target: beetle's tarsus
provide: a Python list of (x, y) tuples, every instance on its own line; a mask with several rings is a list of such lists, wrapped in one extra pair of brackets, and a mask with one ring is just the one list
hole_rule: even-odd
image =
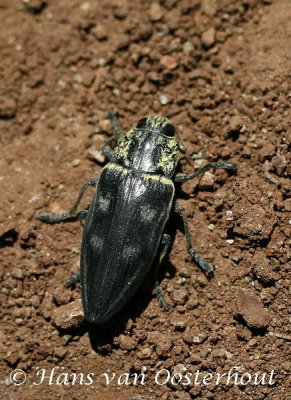
[(159, 285), (158, 276), (158, 274), (159, 268), (164, 258), (168, 252), (170, 248), (172, 241), (171, 237), (167, 234), (163, 234), (162, 238), (161, 243), (165, 245), (160, 255), (159, 261), (156, 267), (155, 272), (155, 283), (154, 285), (156, 296), (159, 302), (160, 306), (166, 310), (169, 310), (169, 306), (164, 298), (163, 293), (162, 295), (162, 290)]
[(47, 213), (43, 213), (45, 214), (40, 214), (38, 217), (41, 221), (50, 224), (54, 224), (59, 222), (62, 221), (68, 217), (68, 213), (57, 215), (58, 214)]
[(214, 270), (212, 265), (207, 262), (198, 254), (196, 252), (193, 248), (189, 248), (191, 249), (188, 249), (189, 253), (194, 261), (195, 261), (204, 272), (210, 275), (212, 275)]
[(184, 228), (184, 232), (187, 243), (187, 248), (189, 253), (192, 258), (199, 266), (202, 270), (208, 274), (212, 274), (213, 273), (213, 269), (212, 265), (208, 263), (198, 254), (196, 252), (193, 247), (187, 219), (184, 207), (176, 200), (174, 209), (176, 213), (177, 213), (182, 217), (183, 221)]
[(171, 308), (170, 307), (166, 301), (163, 295), (162, 290), (159, 285), (159, 283), (157, 280), (155, 283), (155, 291), (157, 299), (158, 299), (159, 305), (167, 311)]
[(66, 213), (59, 214), (47, 213), (41, 214), (37, 217), (42, 221), (50, 224), (54, 224), (65, 220), (72, 217), (76, 212), (79, 204), (85, 192), (89, 186), (96, 186), (99, 179), (100, 178), (94, 178), (90, 180), (82, 187), (82, 188), (78, 195), (76, 200), (72, 208)]
[(212, 168), (217, 169), (223, 169), (235, 171), (236, 169), (236, 165), (230, 162), (224, 161), (220, 161), (218, 162), (213, 162), (205, 165), (199, 169), (194, 173), (190, 175), (188, 175), (181, 173), (177, 173), (174, 179), (176, 183), (177, 182), (181, 182), (182, 183), (194, 178), (204, 173), (210, 169)]
[(70, 287), (74, 287), (76, 284), (76, 283), (80, 281), (80, 270), (78, 270), (78, 271), (72, 274), (70, 278), (66, 281), (65, 280), (64, 286), (70, 288)]

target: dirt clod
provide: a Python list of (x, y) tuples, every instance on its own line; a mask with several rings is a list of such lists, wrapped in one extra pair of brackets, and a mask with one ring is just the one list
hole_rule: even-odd
[(136, 348), (137, 344), (135, 339), (131, 337), (123, 335), (121, 335), (120, 338), (120, 347), (125, 350), (132, 350)]
[(0, 118), (10, 118), (14, 117), (16, 113), (17, 107), (16, 101), (12, 98), (7, 96), (8, 95), (2, 95), (0, 98)]
[(84, 316), (82, 304), (82, 300), (77, 300), (68, 304), (55, 308), (51, 316), (52, 322), (58, 327), (65, 330), (79, 326), (84, 321)]
[(260, 329), (268, 327), (270, 319), (270, 315), (261, 302), (257, 297), (250, 293), (242, 290), (237, 293), (236, 299), (237, 313), (242, 316), (246, 323), (249, 328)]

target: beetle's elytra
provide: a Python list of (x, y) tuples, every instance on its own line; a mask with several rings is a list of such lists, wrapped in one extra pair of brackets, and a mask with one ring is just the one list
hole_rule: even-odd
[[(235, 169), (235, 165), (229, 162), (216, 162), (208, 164), (189, 176), (180, 173), (175, 175), (175, 171), (179, 158), (179, 148), (175, 136), (175, 128), (166, 117), (152, 116), (140, 120), (136, 126), (123, 136), (118, 133), (118, 141), (113, 150), (104, 146), (103, 151), (110, 160), (103, 170), (99, 178), (93, 179), (84, 185), (73, 207), (68, 213), (60, 215), (43, 214), (39, 217), (43, 222), (54, 223), (68, 218), (75, 212), (83, 194), (89, 185), (96, 185), (94, 197), (88, 211), (81, 214), (84, 228), (82, 243), (80, 275), (83, 305), (86, 320), (100, 324), (112, 318), (128, 301), (136, 291), (149, 270), (157, 253), (159, 244), (163, 242), (165, 246), (160, 257), (160, 263), (165, 255), (171, 242), (169, 236), (164, 233), (164, 228), (172, 208), (183, 218), (188, 250), (193, 259), (208, 273), (212, 272), (212, 266), (195, 252), (192, 245), (184, 209), (178, 202), (174, 202), (174, 181), (184, 182), (197, 176), (211, 168)], [(155, 287), (161, 305), (168, 308), (156, 281)], [(114, 115), (110, 114), (115, 130), (119, 130), (118, 122)]]

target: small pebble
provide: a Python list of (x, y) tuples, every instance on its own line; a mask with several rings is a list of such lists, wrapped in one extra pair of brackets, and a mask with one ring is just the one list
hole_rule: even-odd
[(86, 153), (87, 158), (91, 160), (96, 161), (100, 164), (106, 163), (105, 162), (105, 157), (101, 150), (96, 149), (96, 148), (94, 145), (89, 148), (88, 149)]
[(186, 289), (182, 288), (180, 289), (176, 289), (178, 290), (173, 291), (172, 298), (175, 304), (178, 305), (184, 305), (188, 298), (188, 294)]
[(137, 357), (141, 359), (147, 359), (151, 358), (152, 354), (152, 350), (148, 347), (149, 348), (145, 348), (140, 351), (136, 354)]
[(80, 159), (74, 159), (71, 164), (72, 167), (76, 167), (80, 165), (81, 161)]
[(183, 374), (187, 371), (187, 367), (186, 369), (185, 365), (181, 364), (176, 364), (178, 365), (175, 365), (173, 369), (173, 373), (174, 375), (177, 374)]
[(99, 40), (105, 40), (108, 36), (106, 28), (101, 24), (97, 24), (91, 31), (94, 37)]
[(166, 68), (170, 70), (172, 70), (176, 68), (177, 67), (177, 63), (176, 59), (172, 56), (171, 56), (166, 55), (161, 58), (160, 63)]
[(168, 104), (168, 100), (167, 96), (163, 95), (160, 96), (160, 101), (162, 105), (164, 105)]
[(202, 190), (208, 190), (212, 188), (214, 184), (215, 180), (215, 175), (212, 173), (208, 171), (206, 171), (202, 177), (199, 183), (199, 188)]
[(246, 128), (241, 117), (239, 116), (233, 116), (230, 120), (229, 122), (230, 126), (230, 132), (241, 132), (245, 131)]
[(193, 336), (192, 341), (193, 344), (200, 344), (204, 342), (207, 338), (208, 337), (204, 334), (202, 333), (196, 336)]
[(91, 6), (89, 2), (85, 2), (80, 5), (80, 9), (83, 11), (87, 11), (86, 12), (90, 10), (91, 8)]
[(204, 13), (208, 15), (213, 17), (216, 13), (217, 9), (217, 4), (216, 0), (202, 0), (201, 4), (201, 8)]
[(70, 301), (72, 296), (71, 292), (72, 291), (68, 289), (63, 287), (59, 287), (55, 289), (53, 293), (53, 300), (54, 300), (56, 304), (61, 305), (68, 304)]
[(189, 41), (188, 41), (184, 43), (183, 46), (183, 52), (187, 53), (191, 52), (194, 48), (193, 44)]
[(124, 350), (132, 350), (136, 348), (137, 344), (136, 340), (133, 338), (129, 336), (124, 335), (120, 335), (120, 347)]
[(172, 342), (171, 338), (167, 338), (167, 337), (165, 338), (161, 338), (161, 339), (157, 344), (156, 351), (157, 355), (165, 357), (168, 356), (170, 350), (172, 346)]
[(78, 73), (74, 75), (73, 80), (75, 83), (81, 83), (83, 82), (83, 78), (81, 74), (79, 73)]
[(210, 28), (202, 34), (201, 38), (202, 44), (206, 47), (210, 47), (214, 44), (215, 40), (215, 30), (214, 28)]
[(159, 3), (152, 3), (150, 7), (149, 13), (150, 19), (150, 20), (154, 22), (158, 21), (162, 19), (164, 14), (164, 10), (162, 8)]
[(99, 126), (98, 126), (101, 132), (111, 132), (112, 128), (112, 125), (110, 120), (108, 119), (104, 119), (99, 121)]
[(233, 214), (231, 210), (226, 210), (227, 221), (231, 221), (235, 218), (233, 218)]

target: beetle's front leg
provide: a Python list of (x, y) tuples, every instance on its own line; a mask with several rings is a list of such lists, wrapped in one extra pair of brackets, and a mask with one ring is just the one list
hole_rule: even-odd
[(159, 285), (158, 276), (158, 271), (161, 264), (164, 258), (168, 252), (172, 242), (170, 235), (164, 234), (163, 235), (161, 243), (165, 245), (161, 253), (158, 264), (157, 264), (155, 272), (155, 282), (154, 287), (157, 298), (161, 307), (162, 307), (166, 310), (169, 310), (169, 306), (166, 301), (162, 293), (162, 291)]
[(122, 135), (121, 128), (117, 115), (110, 111), (108, 114), (108, 118), (110, 119), (112, 126), (113, 131), (115, 136), (104, 143), (102, 147), (102, 153), (110, 160), (112, 157), (113, 151), (111, 147), (112, 144), (117, 142), (118, 138)]
[(207, 262), (198, 254), (197, 254), (192, 245), (191, 236), (189, 230), (189, 228), (185, 210), (181, 204), (176, 200), (174, 209), (176, 213), (177, 213), (182, 217), (183, 221), (184, 229), (184, 233), (186, 238), (188, 251), (194, 261), (199, 265), (202, 270), (208, 274), (212, 274), (213, 273), (213, 269), (212, 265)]
[(108, 117), (110, 120), (112, 125), (113, 131), (117, 139), (122, 135), (121, 127), (117, 115), (110, 111), (109, 110)]
[(100, 178), (94, 178), (90, 180), (82, 187), (82, 188), (72, 208), (66, 213), (61, 214), (57, 215), (58, 214), (48, 213), (41, 214), (37, 217), (42, 221), (51, 224), (57, 223), (67, 219), (73, 216), (74, 215), (81, 200), (85, 192), (89, 186), (96, 186), (99, 179)]
[(181, 173), (177, 173), (174, 179), (176, 183), (177, 182), (181, 182), (182, 183), (194, 178), (202, 174), (212, 168), (217, 169), (223, 169), (230, 170), (234, 171), (236, 169), (236, 165), (230, 162), (224, 161), (221, 161), (217, 162), (213, 162), (205, 165), (196, 171), (194, 174), (188, 175)]

